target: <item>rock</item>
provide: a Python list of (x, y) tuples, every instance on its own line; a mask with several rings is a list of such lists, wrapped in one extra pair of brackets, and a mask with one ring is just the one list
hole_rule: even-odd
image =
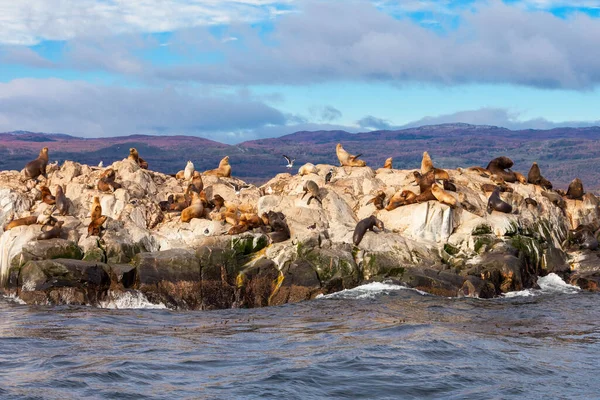
[(269, 305), (269, 301), (279, 283), (281, 274), (276, 265), (273, 261), (265, 258), (260, 259), (240, 272), (237, 277), (236, 282), (236, 297), (235, 306), (241, 308), (246, 308), (261, 307)]
[(315, 269), (307, 260), (299, 260), (293, 262), (281, 271), (282, 277), (280, 285), (272, 296), (270, 301), (270, 305), (278, 305), (288, 303), (293, 303), (313, 298), (320, 292), (321, 284)]

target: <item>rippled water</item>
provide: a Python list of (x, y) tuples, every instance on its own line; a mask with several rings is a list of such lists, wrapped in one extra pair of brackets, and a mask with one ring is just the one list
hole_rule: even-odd
[(596, 377), (600, 348), (599, 295), (580, 292), (554, 280), (540, 291), (520, 292), (514, 297), (489, 300), (439, 298), (392, 285), (374, 284), (303, 303), (263, 309), (181, 312), (159, 309), (100, 309), (81, 307), (36, 307), (21, 305), (10, 299), (0, 299), (0, 398), (13, 398), (269, 398), (301, 399), (314, 398), (417, 398), (486, 399), (599, 398), (600, 384)]

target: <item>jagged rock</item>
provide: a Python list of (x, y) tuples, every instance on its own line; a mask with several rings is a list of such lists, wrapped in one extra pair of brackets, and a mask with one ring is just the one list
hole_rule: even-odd
[(277, 287), (281, 275), (275, 263), (271, 260), (264, 258), (260, 259), (240, 272), (236, 278), (235, 307), (246, 308), (261, 307), (269, 305), (269, 300)]
[(282, 276), (281, 282), (278, 288), (271, 298), (270, 305), (277, 305), (296, 302), (306, 300), (313, 298), (320, 293), (321, 285), (317, 272), (313, 266), (307, 260), (298, 260), (284, 267), (281, 272)]

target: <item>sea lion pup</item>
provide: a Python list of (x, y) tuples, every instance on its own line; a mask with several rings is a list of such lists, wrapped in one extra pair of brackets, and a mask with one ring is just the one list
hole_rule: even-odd
[(239, 220), (239, 216), (237, 206), (231, 204), (225, 208), (227, 209), (222, 213), (222, 217), (221, 219), (234, 226), (238, 224)]
[(377, 210), (382, 210), (384, 207), (385, 196), (385, 192), (384, 192), (380, 190), (375, 197), (371, 198), (366, 204), (367, 205), (371, 203), (373, 203), (373, 204)]
[(105, 216), (99, 216), (101, 217), (92, 220), (88, 226), (88, 233), (87, 237), (92, 236), (100, 236), (101, 230), (102, 230), (102, 226), (107, 219), (109, 217)]
[(310, 163), (306, 163), (299, 168), (298, 173), (301, 176), (307, 175), (312, 173), (314, 174), (318, 174), (318, 170), (314, 164)]
[(386, 159), (383, 168), (386, 169), (393, 169), (393, 159), (394, 158), (390, 157)]
[(448, 205), (452, 208), (456, 208), (457, 201), (450, 193), (446, 191), (438, 184), (434, 183), (431, 188), (432, 193), (439, 202)]
[(512, 183), (516, 182), (517, 180), (515, 173), (509, 170), (514, 164), (514, 163), (510, 158), (503, 156), (491, 160), (486, 168), (489, 171), (493, 174), (501, 177), (504, 181)]
[(456, 185), (448, 180), (443, 180), (443, 189), (446, 190), (450, 191), (457, 192), (457, 190)]
[(172, 194), (170, 194), (167, 199), (166, 201), (160, 201), (159, 204), (161, 211), (165, 211), (165, 212), (170, 210), (170, 206), (174, 203), (174, 195)]
[(413, 192), (409, 190), (402, 190), (404, 191), (399, 191), (394, 194), (390, 199), (384, 210), (391, 211), (401, 206), (416, 203), (417, 195)]
[(423, 155), (421, 166), (421, 174), (424, 175), (431, 171), (434, 171), (435, 179), (442, 180), (449, 180), (449, 175), (446, 170), (435, 168), (431, 159), (431, 158), (426, 150)]
[(377, 227), (379, 230), (384, 231), (384, 225), (382, 221), (378, 219), (373, 215), (369, 217), (364, 219), (363, 219), (357, 223), (353, 235), (353, 242), (355, 246), (358, 246), (362, 240), (365, 233), (368, 230), (375, 232), (374, 227)]
[(38, 218), (39, 217), (33, 216), (29, 216), (27, 217), (19, 218), (13, 220), (4, 227), (4, 231), (7, 231), (12, 229), (18, 226), (31, 225), (36, 223)]
[(268, 235), (270, 239), (271, 243), (278, 243), (287, 240), (291, 237), (290, 230), (288, 224), (287, 224), (285, 215), (281, 212), (270, 211), (267, 213), (263, 213), (261, 217), (264, 223), (266, 221), (265, 225), (268, 225), (271, 231)]
[(116, 172), (111, 168), (107, 168), (100, 176), (97, 186), (98, 190), (105, 192), (113, 192), (118, 189), (122, 187), (121, 184), (115, 182), (116, 176)]
[(56, 207), (60, 215), (63, 216), (67, 215), (67, 214), (69, 210), (69, 203), (67, 198), (64, 193), (63, 189), (61, 185), (56, 185), (55, 197), (56, 201)]
[(322, 206), (322, 200), (320, 199), (319, 192), (319, 188), (317, 184), (313, 181), (309, 180), (305, 182), (303, 187), (304, 193), (301, 199), (305, 197), (307, 193), (310, 193), (307, 203), (308, 206), (313, 198), (315, 198)]
[(25, 165), (23, 172), (26, 178), (31, 179), (36, 179), (41, 175), (47, 178), (47, 174), (46, 170), (49, 158), (48, 157), (48, 148), (44, 147), (40, 152), (38, 156), (35, 160), (31, 161)]
[(144, 169), (148, 169), (148, 163), (140, 157), (138, 152), (136, 148), (130, 148), (129, 152), (130, 152), (128, 159), (132, 160), (140, 166), (140, 168)]
[(493, 210), (505, 213), (512, 213), (512, 206), (504, 201), (500, 198), (500, 188), (496, 188), (488, 200), (487, 206), (487, 210), (488, 214), (491, 214)]
[(566, 204), (562, 196), (556, 193), (549, 192), (544, 190), (541, 194), (549, 200), (553, 204), (560, 208), (565, 208)]
[(42, 186), (40, 187), (41, 193), (41, 201), (49, 205), (54, 205), (56, 202), (55, 196), (52, 195), (49, 188), (46, 186)]
[(220, 194), (216, 194), (212, 197), (214, 198), (210, 201), (213, 203), (214, 207), (216, 210), (220, 210), (225, 205), (225, 201), (222, 196), (218, 195)]
[(231, 177), (231, 167), (229, 163), (229, 156), (225, 156), (219, 163), (219, 167), (218, 168), (206, 171), (202, 174), (207, 175), (221, 177)]
[(582, 198), (585, 193), (584, 192), (582, 181), (578, 178), (575, 178), (569, 185), (568, 189), (566, 193), (566, 197), (569, 199), (576, 200), (583, 200)]
[(64, 221), (58, 221), (50, 230), (44, 231), (44, 229), (42, 226), (42, 232), (37, 238), (37, 240), (46, 240), (54, 238), (59, 238), (62, 232), (62, 226), (64, 223)]
[(202, 178), (200, 174), (199, 173), (197, 174), (194, 173), (193, 175), (191, 184), (194, 185), (195, 189), (196, 192), (201, 193), (204, 188), (204, 186)]
[(204, 207), (200, 196), (197, 192), (192, 192), (192, 201), (190, 206), (186, 208), (182, 211), (180, 221), (183, 222), (188, 222), (195, 218), (201, 218), (203, 215)]
[(527, 178), (522, 174), (518, 172), (514, 172), (516, 178), (518, 182), (524, 185), (527, 185)]
[(540, 168), (536, 162), (534, 162), (528, 174), (527, 179), (528, 183), (539, 185), (545, 189), (552, 189), (552, 185), (550, 181), (541, 176)]
[(90, 216), (92, 221), (96, 220), (102, 216), (102, 209), (99, 198), (98, 196), (95, 196), (92, 203)]
[(366, 166), (366, 161), (357, 159), (363, 154), (352, 155), (343, 149), (341, 143), (336, 144), (336, 154), (340, 162), (340, 166), (358, 167), (362, 167)]
[(229, 235), (237, 234), (242, 233), (249, 230), (261, 227), (265, 225), (262, 218), (257, 215), (258, 214), (252, 213), (243, 213), (240, 217), (237, 225), (231, 228), (228, 232)]

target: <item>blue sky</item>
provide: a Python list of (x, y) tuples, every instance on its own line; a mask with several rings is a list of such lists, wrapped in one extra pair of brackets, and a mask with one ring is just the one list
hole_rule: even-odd
[(403, 0), (280, 0), (170, 0), (75, 0), (56, 3), (43, 0), (24, 0), (0, 4), (0, 131), (23, 130), (66, 133), (87, 137), (139, 134), (184, 134), (197, 135), (228, 143), (287, 134), (298, 130), (343, 129), (353, 132), (451, 122), (498, 125), (514, 129), (599, 125), (600, 87), (600, 0), (561, 1), (557, 0)]

